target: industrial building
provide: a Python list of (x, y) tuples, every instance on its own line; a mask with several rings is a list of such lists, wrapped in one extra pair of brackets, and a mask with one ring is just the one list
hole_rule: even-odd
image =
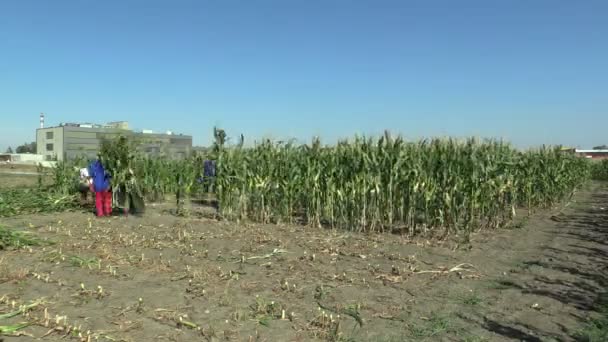
[(575, 151), (576, 155), (586, 158), (591, 159), (608, 159), (608, 150), (604, 149), (576, 149)]
[(125, 136), (136, 142), (139, 150), (147, 155), (164, 156), (171, 158), (183, 158), (190, 154), (192, 147), (192, 137), (187, 135), (175, 134), (173, 132), (157, 133), (147, 130), (140, 132), (131, 131), (127, 122), (111, 122), (104, 125), (85, 123), (62, 123), (58, 126), (52, 127), (44, 127), (44, 118), (41, 114), (41, 127), (36, 131), (37, 154), (43, 155), (45, 160), (65, 160), (83, 157), (90, 159), (95, 157), (101, 146), (102, 141), (116, 138), (120, 136)]

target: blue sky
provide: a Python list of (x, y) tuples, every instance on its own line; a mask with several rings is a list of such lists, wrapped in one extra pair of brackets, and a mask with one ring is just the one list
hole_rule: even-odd
[(149, 0), (61, 1), (0, 0), (0, 149), (34, 140), (40, 111), (47, 114), (47, 125), (78, 121), (102, 122), (126, 119), (134, 129), (169, 130), (193, 135), (195, 144), (208, 145), (213, 125), (220, 125), (233, 137), (241, 133), (251, 140), (266, 137), (308, 139), (317, 134), (327, 143), (356, 134), (380, 134), (385, 128), (411, 139), (432, 136), (461, 136), (503, 137), (522, 147), (547, 143), (587, 147), (608, 142), (608, 1), (515, 0), (503, 1), (382, 1), (283, 0), (161, 1)]

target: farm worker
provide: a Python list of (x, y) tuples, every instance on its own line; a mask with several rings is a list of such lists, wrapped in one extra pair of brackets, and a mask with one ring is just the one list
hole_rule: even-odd
[(213, 188), (214, 182), (216, 175), (216, 162), (213, 160), (205, 160), (204, 162), (203, 183), (206, 179), (207, 183), (207, 189), (205, 189), (209, 192), (213, 192)]
[(123, 191), (124, 212), (125, 216), (129, 213), (140, 215), (144, 213), (145, 209), (145, 204), (143, 198), (141, 197), (136, 189), (135, 182), (136, 184), (136, 179), (134, 171), (130, 168), (128, 169), (129, 175), (129, 181), (132, 186), (132, 190), (128, 191)]
[(86, 202), (88, 195), (89, 191), (93, 192), (92, 187), (92, 183), (91, 178), (87, 167), (79, 169), (80, 177), (79, 191), (81, 194), (82, 200)]
[(90, 165), (90, 176), (92, 179), (93, 189), (95, 193), (96, 211), (98, 217), (106, 216), (110, 216), (112, 212), (112, 197), (110, 189), (110, 176), (105, 170), (101, 161), (101, 157), (98, 155), (97, 159)]
[(205, 160), (204, 163), (204, 176), (207, 177), (215, 177), (216, 173), (216, 164), (214, 160)]

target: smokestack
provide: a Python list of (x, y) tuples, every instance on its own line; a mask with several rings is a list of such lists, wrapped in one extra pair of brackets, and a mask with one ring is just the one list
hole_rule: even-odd
[(40, 128), (44, 128), (44, 113), (40, 113)]

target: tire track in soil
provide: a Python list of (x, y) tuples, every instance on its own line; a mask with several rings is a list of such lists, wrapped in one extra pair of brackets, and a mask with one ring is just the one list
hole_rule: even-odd
[(592, 311), (600, 293), (605, 292), (608, 281), (608, 185), (601, 183), (593, 183), (592, 191), (580, 193), (561, 213), (549, 217), (533, 219), (527, 225), (525, 235), (518, 240), (505, 241), (504, 248), (510, 244), (511, 251), (519, 255), (513, 259), (505, 258), (503, 248), (495, 248), (485, 257), (503, 259), (499, 264), (511, 263), (511, 269), (486, 282), (484, 292), (488, 292), (488, 282), (493, 290), (498, 292), (490, 306), (473, 313), (462, 312), (456, 315), (469, 324), (473, 324), (476, 336), (488, 337), (492, 341), (576, 341), (574, 335)]

